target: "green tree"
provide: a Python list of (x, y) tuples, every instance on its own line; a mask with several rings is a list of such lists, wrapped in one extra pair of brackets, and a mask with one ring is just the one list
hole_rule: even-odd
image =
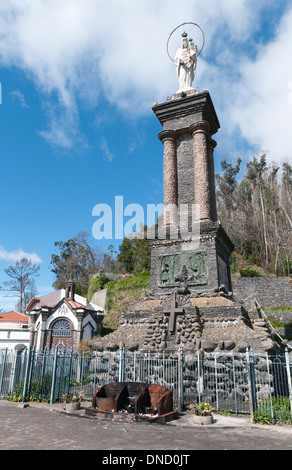
[(119, 272), (124, 273), (130, 272), (149, 271), (150, 269), (150, 259), (151, 251), (150, 246), (146, 238), (147, 230), (147, 226), (141, 225), (140, 231), (136, 234), (130, 237), (125, 237), (123, 241), (119, 247), (119, 251), (117, 257), (117, 267)]
[(151, 249), (149, 244), (146, 239), (142, 238), (143, 239), (135, 238), (133, 244), (133, 252), (134, 266), (134, 270), (135, 272), (144, 271), (149, 271), (150, 269), (151, 255)]
[(226, 212), (226, 217), (233, 218), (236, 202), (234, 197), (236, 190), (238, 186), (237, 177), (239, 173), (242, 161), (239, 157), (236, 164), (237, 165), (233, 165), (225, 159), (221, 162), (222, 173), (217, 175), (216, 174), (217, 187), (218, 185), (217, 194), (218, 202), (221, 206), (221, 214), (222, 211)]
[(71, 274), (76, 283), (76, 293), (86, 297), (88, 290), (91, 276), (99, 272), (102, 267), (102, 262), (104, 254), (101, 250), (92, 244), (87, 233), (82, 232), (75, 237), (64, 242), (60, 241), (55, 242), (55, 247), (57, 248), (58, 252), (51, 255), (51, 265), (53, 266), (51, 270), (55, 275), (56, 279), (53, 285), (56, 289), (64, 288), (67, 280)]
[(90, 301), (92, 298), (95, 292), (96, 292), (104, 288), (105, 284), (109, 282), (111, 280), (101, 271), (100, 273), (96, 275), (91, 278), (90, 286), (88, 292), (88, 300)]
[(119, 247), (119, 251), (117, 255), (117, 267), (119, 272), (124, 273), (132, 272), (134, 269), (134, 253), (133, 249), (134, 241), (126, 237), (123, 241)]

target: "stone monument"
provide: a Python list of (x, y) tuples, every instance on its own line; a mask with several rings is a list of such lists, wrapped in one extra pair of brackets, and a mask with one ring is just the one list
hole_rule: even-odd
[[(220, 287), (228, 293), (232, 291), (230, 271), (230, 257), (234, 247), (217, 218), (215, 191), (214, 160), (213, 153), (216, 143), (212, 138), (220, 126), (210, 95), (208, 91), (198, 92), (193, 89), (176, 95), (164, 103), (154, 106), (153, 110), (163, 127), (159, 137), (163, 145), (163, 188), (164, 222), (166, 239), (159, 239), (151, 242), (151, 293), (162, 294), (170, 293), (173, 288), (186, 286), (190, 292), (198, 293), (218, 291)], [(187, 212), (188, 216), (184, 218), (184, 226), (182, 214)], [(174, 238), (171, 234), (177, 232), (178, 236)]]
[(230, 257), (235, 247), (217, 218), (214, 166), (214, 150), (217, 144), (213, 138), (220, 126), (210, 94), (207, 90), (200, 92), (192, 87), (197, 62), (196, 49), (184, 32), (181, 47), (177, 53), (175, 62), (180, 89), (163, 103), (154, 105), (152, 109), (162, 126), (158, 136), (163, 145), (163, 220), (154, 239), (149, 241), (151, 248), (151, 270), (150, 291), (145, 295), (145, 299), (136, 305), (132, 311), (123, 313), (119, 329), (102, 340), (92, 343), (92, 347), (100, 348), (117, 349), (120, 344), (131, 350), (136, 349), (166, 351), (181, 348), (193, 352), (199, 350), (245, 352), (249, 346), (255, 351), (269, 351), (275, 348), (266, 325), (261, 319), (252, 299), (248, 309), (233, 298), (230, 268)]

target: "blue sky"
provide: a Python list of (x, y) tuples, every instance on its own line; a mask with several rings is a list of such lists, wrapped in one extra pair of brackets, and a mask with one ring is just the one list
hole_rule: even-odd
[[(175, 68), (166, 53), (166, 42), (171, 31), (182, 22), (191, 21), (200, 24), (206, 35), (205, 49), (199, 58), (194, 87), (209, 90), (221, 124), (220, 132), (214, 137), (218, 144), (215, 154), (216, 171), (220, 171), (220, 161), (227, 156), (231, 161), (240, 156), (244, 159), (264, 151), (270, 161), (292, 160), (291, 120), (292, 116), (292, 1), (209, 0), (188, 2), (183, 8), (178, 1), (130, 0), (69, 0), (7, 0), (0, 5), (0, 79), (2, 90), (0, 110), (1, 207), (0, 258), (0, 286), (6, 279), (4, 269), (24, 255), (41, 262), (40, 277), (35, 281), (40, 295), (50, 291), (54, 278), (49, 268), (55, 241), (64, 241), (82, 231), (92, 234), (94, 205), (102, 203), (114, 206), (115, 196), (124, 196), (124, 205), (135, 203), (143, 205), (162, 203), (162, 146), (157, 137), (161, 127), (151, 108), (154, 102), (163, 102), (178, 89)], [(16, 299), (7, 299), (2, 292), (0, 306), (7, 310), (15, 307)], [(181, 30), (172, 36), (170, 47), (172, 54), (179, 45)], [(200, 43), (200, 35), (190, 26), (185, 29)], [(112, 241), (106, 240), (95, 243), (105, 249)], [(117, 247), (121, 240), (112, 240)]]

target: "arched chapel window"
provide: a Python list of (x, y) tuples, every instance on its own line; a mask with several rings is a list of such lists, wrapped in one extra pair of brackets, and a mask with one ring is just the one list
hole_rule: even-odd
[(52, 346), (62, 345), (65, 346), (70, 346), (71, 344), (71, 327), (70, 322), (64, 319), (60, 319), (62, 320), (59, 320), (55, 323), (54, 324), (52, 328)]
[(59, 320), (54, 324), (52, 334), (54, 336), (62, 336), (66, 337), (71, 336), (71, 327), (69, 322), (65, 320)]

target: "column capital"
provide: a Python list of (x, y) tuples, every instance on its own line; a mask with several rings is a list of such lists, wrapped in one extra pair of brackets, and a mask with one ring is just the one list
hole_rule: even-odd
[(206, 134), (210, 134), (211, 127), (208, 121), (200, 121), (194, 123), (189, 126), (189, 132), (193, 135), (198, 132), (202, 133), (202, 132)]
[(178, 136), (178, 132), (174, 130), (163, 130), (158, 134), (158, 138), (163, 142), (166, 140), (170, 140), (174, 141)]
[(218, 143), (214, 140), (210, 138), (207, 142), (208, 148), (211, 148), (213, 150), (216, 148), (217, 144)]

